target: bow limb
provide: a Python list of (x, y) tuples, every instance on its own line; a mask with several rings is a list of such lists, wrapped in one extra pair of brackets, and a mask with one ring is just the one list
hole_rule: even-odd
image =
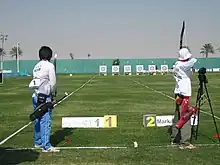
[(54, 61), (55, 73), (56, 71), (56, 62), (57, 58), (57, 54), (56, 52), (54, 57)]
[(185, 27), (185, 21), (183, 21), (181, 33), (180, 38), (180, 50), (183, 46), (183, 38)]

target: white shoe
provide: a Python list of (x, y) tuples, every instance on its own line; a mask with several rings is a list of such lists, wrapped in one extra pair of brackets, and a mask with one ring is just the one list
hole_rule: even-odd
[(196, 147), (194, 145), (190, 144), (186, 145), (182, 145), (178, 148), (183, 149), (195, 149)]
[(54, 147), (51, 147), (47, 149), (48, 150), (42, 149), (42, 152), (60, 152), (60, 150), (59, 150)]
[(42, 146), (40, 145), (36, 145), (33, 147), (38, 148), (42, 148)]
[(180, 144), (172, 142), (171, 143), (170, 145), (173, 146), (178, 146)]

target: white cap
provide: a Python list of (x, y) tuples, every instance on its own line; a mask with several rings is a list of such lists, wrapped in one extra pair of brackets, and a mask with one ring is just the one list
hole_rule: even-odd
[(179, 53), (179, 58), (177, 59), (181, 60), (185, 60), (188, 59), (192, 57), (192, 55), (187, 48), (184, 48), (180, 49), (178, 53)]

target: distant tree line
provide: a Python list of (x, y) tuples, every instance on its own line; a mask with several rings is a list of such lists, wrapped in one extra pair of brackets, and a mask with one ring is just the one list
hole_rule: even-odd
[[(216, 50), (218, 52), (220, 52), (220, 47), (219, 47), (215, 49), (213, 45), (210, 43), (209, 43), (202, 45), (202, 46), (200, 50), (200, 54), (205, 58), (208, 58), (210, 54), (215, 54)], [(17, 59), (18, 56), (22, 56), (23, 54), (23, 50), (19, 47), (18, 46), (18, 50), (17, 52), (17, 48), (16, 46), (12, 47), (8, 54), (12, 57), (15, 57)], [(120, 65), (120, 61), (119, 59), (115, 59), (115, 61), (114, 59), (112, 65)], [(0, 50), (0, 56), (5, 56), (7, 54), (1, 47)], [(71, 59), (74, 59), (74, 54), (72, 53), (68, 54), (70, 55)], [(91, 54), (88, 54), (88, 60), (91, 56)], [(188, 48), (189, 50), (191, 49), (187, 46), (182, 46)]]
[[(18, 46), (18, 50), (17, 52), (17, 48), (15, 45), (14, 48), (13, 46), (9, 52), (9, 54), (11, 57), (15, 57), (17, 60), (18, 56), (22, 56), (23, 54), (23, 52), (21, 48), (19, 47)], [(7, 53), (6, 53), (4, 49), (0, 48), (0, 56), (3, 56), (1, 55), (6, 56)]]

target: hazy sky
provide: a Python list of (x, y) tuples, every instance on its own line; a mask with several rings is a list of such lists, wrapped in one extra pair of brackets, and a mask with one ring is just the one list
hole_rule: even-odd
[[(202, 56), (199, 54), (201, 45), (211, 42), (217, 48), (220, 44), (220, 8), (220, 0), (0, 0), (0, 4), (1, 8), (0, 13), (0, 33), (9, 34), (8, 39), (4, 46), (8, 53), (10, 49), (18, 40), (24, 53), (22, 59), (37, 59), (40, 46), (45, 45), (51, 46), (54, 51), (58, 52), (60, 58), (65, 58), (69, 59), (69, 52), (73, 53), (76, 58), (87, 58), (87, 54), (91, 52), (93, 58), (159, 58), (176, 57), (177, 48), (179, 47), (179, 39), (182, 21), (186, 20), (186, 36), (184, 41), (191, 47), (193, 55), (196, 57)], [(216, 52), (215, 57), (220, 56), (220, 52)]]

